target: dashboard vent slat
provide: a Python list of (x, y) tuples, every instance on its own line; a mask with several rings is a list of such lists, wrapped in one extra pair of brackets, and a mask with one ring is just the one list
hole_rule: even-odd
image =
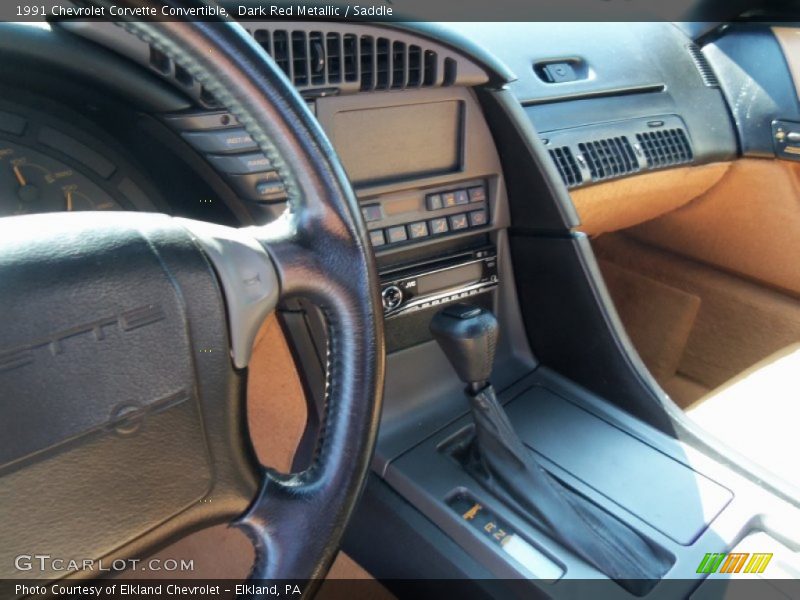
[(392, 89), (401, 89), (405, 88), (407, 84), (406, 67), (406, 45), (402, 42), (396, 41), (392, 43), (391, 62), (391, 71), (392, 69), (391, 86)]
[(294, 31), (291, 36), (291, 52), (292, 78), (293, 83), (297, 86), (305, 86), (309, 84), (309, 70), (307, 50), (307, 41), (305, 32), (299, 31)]
[(311, 84), (317, 86), (327, 84), (327, 73), (329, 72), (326, 51), (326, 46), (323, 41), (323, 37), (322, 32), (311, 32), (308, 39), (308, 49)]
[(437, 83), (438, 74), (437, 65), (438, 67), (437, 54), (430, 50), (426, 50), (424, 54), (424, 68), (423, 86), (433, 86)]
[(291, 62), (290, 49), (287, 32), (282, 30), (273, 31), (272, 38), (272, 44), (270, 49), (264, 48), (269, 52), (271, 50), (272, 56), (278, 66), (291, 78)]
[(640, 170), (639, 164), (627, 136), (618, 136), (618, 137), (595, 140), (579, 143), (578, 148), (588, 167), (593, 181), (599, 181), (636, 172)]
[(326, 39), (327, 80), (331, 84), (337, 84), (341, 82), (343, 77), (343, 48), (341, 36), (337, 33), (332, 32), (327, 34)]
[[(435, 50), (401, 40), (363, 34), (310, 30), (267, 29), (261, 28), (250, 33), (298, 88), (312, 88), (333, 85), (356, 84), (359, 91), (372, 91), (395, 90), (454, 85), (458, 76), (458, 61), (446, 56), (443, 61)], [(159, 56), (150, 59), (155, 68), (171, 69), (171, 65), (162, 65)], [(441, 59), (444, 67), (444, 77), (439, 75), (439, 63)]]
[(444, 77), (443, 86), (450, 86), (454, 85), (457, 79), (457, 65), (456, 61), (450, 58), (446, 58), (444, 62)]
[(374, 41), (371, 36), (362, 36), (360, 40), (360, 69), (361, 75), (360, 79), (361, 83), (360, 88), (363, 91), (371, 91), (374, 87), (376, 66), (376, 58)]
[(563, 181), (568, 188), (581, 184), (583, 181), (583, 177), (571, 149), (567, 146), (563, 146), (556, 148), (549, 149), (549, 153), (559, 172)]
[(716, 88), (720, 87), (719, 81), (700, 47), (693, 43), (687, 46), (687, 49), (706, 87)]
[(380, 90), (385, 90), (389, 88), (391, 75), (391, 68), (390, 43), (387, 38), (378, 38), (376, 45), (376, 83), (373, 89)]
[(416, 45), (410, 45), (408, 52), (408, 81), (407, 86), (411, 88), (416, 88), (422, 86), (423, 76), (422, 78), (423, 72), (422, 51), (420, 47)]
[(643, 132), (636, 135), (637, 141), (641, 147), (650, 168), (657, 168), (677, 165), (691, 162), (693, 158), (693, 153), (687, 136), (684, 130), (679, 128)]
[(352, 34), (345, 34), (343, 37), (344, 75), (345, 82), (354, 82), (359, 80), (363, 68), (358, 61), (358, 54), (357, 37)]

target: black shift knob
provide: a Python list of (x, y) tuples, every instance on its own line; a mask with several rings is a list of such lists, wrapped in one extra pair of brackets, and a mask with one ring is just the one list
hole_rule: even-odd
[(458, 303), (447, 307), (434, 316), (430, 325), (431, 332), (452, 364), (460, 379), (475, 389), (481, 388), (489, 380), (493, 365), (498, 334), (498, 325), (496, 317), (488, 310), (477, 306)]

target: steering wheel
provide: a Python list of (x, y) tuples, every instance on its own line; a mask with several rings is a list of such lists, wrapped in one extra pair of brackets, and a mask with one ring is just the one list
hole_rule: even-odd
[[(270, 226), (235, 229), (161, 215), (132, 213), (71, 213), (0, 218), (0, 572), (3, 578), (97, 576), (97, 570), (71, 572), (67, 560), (103, 559), (105, 565), (148, 554), (197, 529), (226, 521), (245, 531), (255, 546), (254, 579), (319, 579), (327, 572), (368, 471), (376, 436), (383, 385), (384, 353), (382, 318), (374, 260), (354, 194), (331, 145), (306, 106), (272, 59), (235, 22), (208, 18), (203, 21), (144, 21), (119, 23), (187, 69), (242, 124), (279, 173), (288, 194), (287, 212)], [(244, 396), (249, 351), (259, 326), (281, 299), (300, 296), (314, 302), (324, 312), (328, 333), (327, 402), (316, 458), (304, 473), (286, 474), (259, 466), (247, 433)], [(115, 4), (163, 6), (156, 1), (115, 0)], [(185, 1), (167, 0), (169, 6), (202, 6)], [(35, 563), (37, 553), (51, 556), (48, 563)], [(31, 559), (40, 569), (28, 571)]]

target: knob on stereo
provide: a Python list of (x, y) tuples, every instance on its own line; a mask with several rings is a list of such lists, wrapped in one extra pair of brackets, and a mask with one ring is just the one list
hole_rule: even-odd
[(403, 300), (403, 292), (397, 285), (391, 285), (384, 288), (381, 295), (384, 309), (388, 311), (393, 310), (400, 306)]

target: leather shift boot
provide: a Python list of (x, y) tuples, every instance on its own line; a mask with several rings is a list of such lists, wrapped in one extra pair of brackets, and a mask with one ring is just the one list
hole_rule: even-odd
[(668, 569), (670, 564), (664, 553), (659, 553), (633, 530), (589, 500), (564, 485), (544, 470), (530, 450), (524, 446), (514, 430), (490, 384), (477, 393), (468, 392), (475, 424), (475, 445), (480, 463), (485, 473), (482, 478), (492, 491), (502, 497), (510, 498), (524, 516), (530, 516), (557, 541), (634, 594), (643, 595), (653, 587)]

